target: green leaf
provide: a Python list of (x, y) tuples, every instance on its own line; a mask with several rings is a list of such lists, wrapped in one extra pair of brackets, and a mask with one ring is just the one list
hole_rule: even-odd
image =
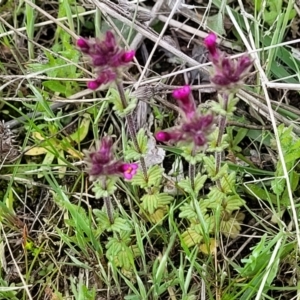
[(232, 196), (227, 196), (225, 200), (225, 204), (224, 207), (227, 212), (233, 212), (235, 210), (239, 210), (245, 203), (246, 202), (237, 195), (230, 195)]
[(103, 187), (103, 183), (101, 179), (98, 179), (100, 180), (94, 182), (92, 190), (95, 194), (95, 198), (98, 199), (105, 197), (109, 197), (109, 196), (114, 194), (114, 193), (117, 188), (116, 183), (118, 179), (118, 177), (114, 176), (109, 176), (111, 177), (106, 177), (106, 181), (105, 183), (106, 185), (104, 190)]
[(141, 170), (138, 170), (136, 175), (131, 179), (131, 184), (137, 186), (139, 186), (141, 188), (146, 188), (148, 186), (148, 182), (145, 179), (143, 174)]
[(244, 277), (255, 276), (258, 272), (266, 267), (270, 259), (272, 254), (270, 250), (270, 248), (267, 241), (266, 240), (267, 235), (264, 235), (256, 246), (251, 248), (252, 252), (249, 257), (250, 258), (245, 258), (240, 261), (244, 263), (244, 267), (237, 268), (237, 271)]
[(258, 198), (265, 201), (270, 201), (275, 204), (277, 204), (277, 197), (269, 191), (266, 189), (261, 188), (259, 185), (255, 184), (247, 184), (247, 188), (244, 188), (244, 191), (249, 194), (251, 195), (255, 195)]
[(161, 207), (169, 205), (173, 200), (174, 198), (170, 195), (166, 193), (159, 193), (158, 195), (157, 193), (158, 201), (158, 207)]
[(221, 178), (227, 174), (228, 170), (228, 165), (226, 164), (223, 165), (220, 169), (217, 175), (216, 172), (215, 159), (212, 155), (208, 156), (210, 157), (206, 156), (203, 158), (204, 162), (204, 166), (211, 180), (215, 181)]
[(184, 191), (191, 195), (197, 195), (202, 187), (203, 187), (205, 182), (207, 178), (207, 175), (202, 175), (199, 173), (198, 173), (194, 180), (195, 186), (195, 187), (194, 191), (191, 185), (191, 181), (190, 178), (187, 177), (187, 178), (180, 180), (180, 182), (178, 184)]
[(149, 187), (154, 186), (159, 186), (160, 183), (162, 179), (162, 174), (164, 170), (164, 169), (157, 165), (150, 167), (150, 169), (148, 171), (148, 182), (147, 186)]
[(109, 226), (111, 225), (106, 211), (97, 209), (93, 209), (93, 212), (96, 217), (96, 220), (98, 224), (98, 228), (99, 227), (101, 228), (101, 232), (102, 231), (106, 230), (111, 227)]
[(228, 137), (227, 134), (223, 134), (222, 136), (221, 143), (218, 142), (219, 130), (219, 128), (216, 128), (213, 133), (210, 134), (210, 139), (208, 142), (209, 148), (208, 146), (207, 152), (221, 152), (225, 150), (225, 149), (229, 147), (229, 143), (227, 141)]
[(228, 176), (228, 174), (226, 174), (222, 177), (220, 182), (221, 186), (221, 188), (224, 194), (234, 193), (235, 191), (236, 180), (236, 176), (235, 172), (231, 172)]
[(114, 231), (120, 232), (123, 231), (131, 231), (132, 229), (129, 222), (119, 217), (117, 217), (116, 219), (115, 217), (113, 224), (111, 224), (111, 230)]
[(89, 114), (84, 114), (81, 122), (78, 129), (73, 133), (69, 136), (72, 140), (78, 143), (79, 143), (85, 139), (89, 131), (90, 119), (90, 118)]
[(204, 237), (193, 229), (192, 228), (188, 228), (184, 233), (183, 231), (181, 238), (182, 236), (182, 242), (189, 248), (195, 245), (199, 245), (203, 238)]
[[(195, 209), (194, 204), (195, 202), (192, 201), (188, 203), (184, 203), (184, 204), (180, 206), (180, 211), (181, 211), (179, 215), (180, 218), (185, 218), (190, 221), (188, 222), (194, 223), (198, 222), (198, 215)], [(207, 211), (207, 203), (209, 203), (202, 200), (204, 199), (199, 199), (201, 200), (197, 201), (197, 205), (199, 205), (199, 207), (203, 215), (205, 215)]]
[(135, 150), (132, 146), (132, 144), (133, 143), (129, 142), (129, 146), (124, 152), (124, 156), (126, 161), (133, 161), (131, 160), (135, 161), (140, 160), (140, 159), (142, 156), (142, 154), (141, 154)]
[(178, 148), (179, 146), (182, 151), (180, 154), (183, 156), (186, 161), (193, 165), (197, 164), (202, 162), (204, 156), (205, 156), (204, 152), (201, 152), (199, 148), (198, 151), (195, 155), (194, 150), (194, 144), (192, 143), (191, 142), (188, 146), (185, 142), (183, 143), (178, 143)]
[(147, 147), (148, 139), (144, 129), (140, 129), (137, 135), (137, 139), (139, 147), (141, 151), (141, 154), (146, 154), (147, 152)]
[(220, 232), (226, 236), (226, 237), (235, 238), (237, 237), (241, 230), (241, 228), (240, 224), (236, 218), (234, 217), (230, 217), (230, 219), (228, 220), (224, 218), (221, 220), (220, 225)]
[(125, 91), (125, 96), (127, 104), (128, 104), (126, 108), (123, 107), (123, 104), (121, 100), (119, 92), (115, 89), (114, 88), (110, 88), (109, 90), (110, 94), (109, 101), (114, 104), (113, 108), (120, 117), (125, 117), (133, 112), (133, 111), (136, 107), (137, 102), (137, 98), (133, 97), (130, 95), (130, 91), (128, 90)]
[(141, 207), (146, 211), (151, 214), (155, 213), (154, 212), (158, 207), (159, 197), (158, 199), (158, 194), (154, 194), (150, 195), (149, 194), (145, 194), (141, 199), (142, 203), (141, 202)]
[(209, 29), (217, 33), (222, 36), (223, 35), (226, 33), (224, 27), (223, 13), (220, 11), (219, 10), (218, 14), (212, 16), (207, 18), (207, 24), (206, 24)]

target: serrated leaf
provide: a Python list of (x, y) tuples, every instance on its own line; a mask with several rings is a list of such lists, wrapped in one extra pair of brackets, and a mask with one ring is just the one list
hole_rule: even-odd
[[(224, 194), (227, 194), (235, 192), (236, 176), (235, 172), (231, 172), (230, 174), (227, 174), (222, 177), (220, 182), (222, 190)], [(226, 170), (227, 172), (227, 169)]]
[(119, 217), (117, 217), (116, 219), (115, 217), (113, 224), (111, 224), (111, 230), (114, 231), (120, 232), (123, 231), (131, 231), (131, 228), (129, 223), (125, 220)]
[(225, 149), (229, 147), (229, 143), (227, 141), (228, 137), (227, 134), (223, 134), (222, 136), (221, 143), (218, 142), (219, 130), (219, 128), (216, 128), (213, 133), (210, 134), (210, 138), (211, 138), (208, 143), (207, 153), (208, 152), (221, 152), (225, 150)]
[[(192, 202), (188, 203), (184, 203), (180, 208), (180, 212), (181, 211), (179, 215), (180, 218), (185, 218), (189, 220), (189, 222), (194, 223), (198, 222), (198, 217), (197, 213), (195, 209), (195, 202), (190, 201)], [(205, 215), (207, 211), (207, 204), (209, 203), (202, 200), (204, 199), (200, 199), (200, 200), (196, 202), (200, 209), (203, 215)]]
[(127, 104), (127, 107), (124, 107), (122, 101), (121, 101), (119, 92), (115, 89), (114, 88), (110, 88), (109, 90), (110, 94), (109, 101), (113, 103), (114, 104), (113, 108), (120, 117), (125, 117), (131, 113), (132, 113), (136, 106), (137, 102), (137, 98), (133, 97), (130, 95), (130, 91), (128, 90), (125, 91), (125, 96)]
[(202, 187), (203, 187), (205, 182), (207, 178), (207, 175), (202, 175), (199, 173), (198, 173), (194, 180), (195, 189), (192, 188), (191, 182), (190, 178), (181, 179), (179, 183), (178, 184), (184, 191), (191, 195), (197, 195)]
[(168, 207), (166, 206), (162, 207), (161, 207), (155, 210), (156, 211), (152, 214), (148, 215), (149, 220), (153, 223), (156, 224), (161, 224), (162, 221), (166, 214), (168, 210)]
[(95, 194), (95, 198), (98, 199), (105, 197), (108, 197), (114, 194), (115, 190), (117, 189), (116, 184), (118, 178), (114, 176), (109, 176), (111, 177), (108, 177), (107, 176), (105, 189), (103, 189), (103, 183), (101, 180), (101, 179), (95, 182), (93, 187), (92, 190)]
[(237, 237), (241, 230), (241, 226), (238, 220), (234, 217), (230, 217), (230, 219), (229, 220), (225, 219), (225, 218), (221, 220), (220, 225), (220, 232), (226, 236), (226, 237), (235, 238)]
[(215, 160), (213, 156), (211, 155), (209, 156), (205, 156), (203, 159), (204, 163), (204, 167), (205, 167), (207, 174), (208, 172), (209, 177), (213, 177), (215, 175), (216, 171)]
[(157, 165), (150, 167), (147, 174), (148, 176), (148, 182), (147, 186), (149, 187), (154, 186), (158, 186), (160, 183), (162, 179), (162, 174), (164, 169)]
[(207, 175), (203, 175), (200, 173), (198, 173), (195, 178), (194, 180), (195, 186), (195, 194), (197, 195), (201, 189), (202, 189), (204, 185), (206, 180), (207, 180)]
[(154, 212), (158, 207), (159, 198), (158, 197), (159, 194), (155, 194), (149, 195), (150, 194), (146, 194), (141, 198), (142, 204), (141, 202), (141, 207), (150, 214), (153, 214)]
[(192, 188), (190, 179), (188, 178), (184, 178), (186, 179), (182, 179), (178, 182), (178, 186), (184, 190), (185, 192), (191, 195), (195, 193), (194, 192)]
[(181, 236), (184, 244), (188, 247), (190, 248), (191, 247), (198, 244), (202, 241), (203, 237), (203, 236), (198, 233), (193, 229), (192, 228), (188, 228), (185, 232), (183, 232)]
[(199, 247), (199, 249), (202, 253), (207, 254), (215, 255), (217, 252), (218, 243), (216, 239), (214, 238), (210, 238), (209, 243), (209, 249), (206, 244), (201, 244)]
[(146, 188), (148, 186), (148, 182), (145, 179), (143, 174), (141, 170), (138, 170), (136, 174), (131, 180), (132, 181), (130, 181), (132, 185), (139, 186), (141, 188)]
[(193, 165), (198, 164), (196, 163), (201, 163), (203, 159), (205, 156), (205, 154), (198, 149), (199, 151), (195, 154), (193, 153), (193, 149), (194, 145), (192, 144), (188, 145), (190, 146), (182, 145), (178, 144), (178, 145), (182, 151), (180, 154), (188, 162)]
[(141, 151), (141, 154), (145, 154), (147, 153), (147, 149), (148, 139), (144, 129), (140, 129), (137, 135), (137, 139), (139, 147)]
[(239, 210), (245, 203), (246, 202), (237, 195), (230, 195), (232, 196), (227, 196), (225, 200), (225, 210), (229, 212), (233, 212), (235, 210)]
[(134, 149), (133, 149), (131, 145), (130, 144), (130, 148), (128, 147), (124, 152), (124, 156), (126, 161), (133, 161), (131, 160), (135, 161), (140, 160), (140, 159), (142, 155)]
[(158, 207), (161, 207), (169, 205), (173, 200), (174, 198), (170, 195), (169, 195), (166, 193), (159, 193), (158, 195), (157, 193), (158, 201)]
[(223, 200), (226, 196), (226, 195), (215, 186), (214, 186), (210, 188), (210, 191), (207, 196), (208, 198), (209, 199), (205, 200), (209, 202), (208, 207), (211, 208), (216, 208), (219, 204), (220, 206)]
[(99, 225), (102, 229), (105, 229), (109, 228), (111, 224), (110, 223), (107, 213), (105, 211), (97, 209), (93, 209), (93, 212), (96, 217), (96, 220)]

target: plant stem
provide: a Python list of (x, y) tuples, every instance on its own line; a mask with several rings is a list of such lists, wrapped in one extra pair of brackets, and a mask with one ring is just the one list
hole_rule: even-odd
[(104, 197), (103, 200), (104, 200), (104, 204), (105, 204), (108, 217), (110, 224), (113, 224), (114, 222), (113, 212), (113, 208), (111, 202), (110, 197)]
[[(104, 203), (104, 204), (106, 208), (107, 213), (110, 224), (112, 224), (114, 223), (113, 210), (113, 209), (110, 198), (109, 196), (105, 196), (107, 197), (103, 197)], [(102, 179), (101, 183), (103, 190), (106, 190), (107, 188), (107, 178), (103, 178), (103, 181)]]
[[(222, 138), (225, 130), (227, 120), (227, 116), (225, 115), (219, 117), (219, 122), (218, 126), (219, 130), (217, 140), (217, 147), (220, 147), (222, 142)], [(218, 174), (221, 168), (222, 156), (222, 152), (224, 151), (218, 151), (215, 153), (216, 173), (217, 174)], [(224, 105), (223, 109), (227, 112), (228, 100), (228, 94), (224, 92), (223, 97)], [(219, 188), (221, 188), (220, 181), (221, 180), (217, 180), (216, 183)]]
[[(126, 120), (128, 125), (129, 131), (130, 136), (133, 142), (135, 149), (138, 153), (142, 154), (142, 153), (137, 140), (136, 131), (132, 115), (131, 114), (126, 116)], [(128, 104), (126, 98), (122, 81), (116, 79), (116, 83), (122, 104), (124, 109), (128, 107)], [(141, 155), (140, 160), (140, 162), (143, 174), (146, 181), (148, 180), (147, 170), (144, 158)]]
[[(189, 166), (189, 177), (191, 182), (191, 186), (194, 191), (195, 187), (195, 164), (192, 164), (190, 161)], [(195, 156), (195, 147), (194, 147), (191, 154), (193, 156)]]
[(191, 163), (189, 163), (189, 175), (191, 183), (191, 186), (194, 191), (195, 188), (195, 165)]

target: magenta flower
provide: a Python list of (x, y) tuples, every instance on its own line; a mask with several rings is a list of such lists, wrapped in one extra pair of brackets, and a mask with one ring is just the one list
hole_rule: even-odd
[(184, 87), (174, 90), (172, 94), (175, 99), (176, 99), (179, 106), (183, 111), (185, 114), (187, 118), (192, 118), (196, 110), (196, 107), (195, 102), (191, 93), (191, 90), (189, 85), (184, 86)]
[(126, 179), (131, 180), (136, 173), (137, 173), (138, 165), (139, 164), (133, 163), (130, 164), (126, 163), (128, 164), (123, 164), (120, 168), (121, 172), (122, 171), (125, 178)]
[(249, 71), (253, 63), (251, 59), (247, 54), (235, 60), (230, 59), (226, 54), (222, 52), (217, 49), (216, 40), (217, 39), (215, 33), (211, 33), (204, 39), (204, 43), (207, 48), (209, 52), (210, 60), (212, 61), (214, 68), (214, 73), (211, 77), (211, 82), (215, 84), (217, 88), (224, 89), (231, 89), (236, 87), (241, 84), (242, 80)]
[(214, 61), (212, 60), (218, 61), (219, 56), (220, 54), (216, 46), (216, 43), (217, 37), (214, 33), (210, 33), (204, 40), (204, 43), (208, 50), (210, 55), (210, 60)]
[(210, 114), (206, 115), (200, 115), (196, 110), (196, 105), (189, 86), (187, 85), (183, 87), (175, 90), (174, 90), (172, 95), (177, 100), (179, 107), (183, 110), (184, 114), (184, 118), (179, 126), (172, 127), (164, 131), (160, 131), (155, 134), (156, 140), (162, 142), (167, 142), (176, 143), (181, 141), (189, 143), (193, 142), (195, 146), (203, 146), (207, 143), (208, 139), (208, 135), (213, 131), (214, 125), (214, 116)]
[(165, 142), (169, 142), (176, 143), (181, 141), (189, 143), (193, 143), (196, 146), (203, 146), (207, 143), (209, 134), (211, 134), (214, 128), (214, 116), (210, 114), (206, 115), (197, 115), (195, 114), (193, 118), (182, 122), (182, 124), (178, 126), (167, 129), (168, 130), (158, 132), (155, 136), (158, 141)]
[(116, 79), (122, 72), (122, 68), (128, 65), (133, 59), (135, 55), (135, 51), (126, 51), (118, 46), (114, 35), (111, 31), (107, 31), (103, 40), (97, 39), (89, 39), (79, 38), (77, 41), (77, 45), (80, 50), (88, 57), (92, 65), (95, 69), (97, 75), (97, 79), (92, 81), (88, 83), (88, 88), (93, 89), (97, 89), (100, 85), (108, 83)]
[(125, 179), (132, 179), (136, 173), (138, 168), (138, 164), (134, 163), (126, 163), (119, 160), (115, 160), (114, 158), (112, 146), (113, 146), (112, 139), (106, 135), (101, 141), (96, 144), (96, 147), (89, 151), (84, 150), (85, 156), (85, 162), (87, 166), (86, 170), (90, 177), (90, 180), (96, 180), (100, 177), (107, 176), (121, 176), (123, 175)]

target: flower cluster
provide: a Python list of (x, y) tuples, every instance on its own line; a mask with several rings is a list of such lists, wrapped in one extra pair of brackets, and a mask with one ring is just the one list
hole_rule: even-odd
[(217, 88), (224, 89), (231, 89), (236, 87), (240, 84), (244, 77), (248, 72), (252, 65), (252, 61), (250, 57), (246, 54), (242, 56), (236, 60), (232, 60), (221, 51), (217, 49), (216, 42), (217, 38), (214, 33), (210, 33), (204, 40), (204, 43), (209, 52), (209, 57), (214, 67), (214, 74), (210, 77), (211, 82), (215, 84)]
[(99, 142), (97, 144), (95, 148), (89, 151), (85, 150), (85, 163), (88, 165), (86, 170), (90, 177), (90, 180), (96, 180), (100, 177), (105, 176), (124, 176), (124, 178), (129, 180), (137, 173), (138, 164), (134, 163), (126, 163), (119, 160), (114, 160), (113, 149), (112, 150), (113, 143), (110, 137), (106, 136)]
[(120, 69), (125, 66), (129, 64), (133, 59), (135, 55), (135, 51), (126, 51), (120, 48), (117, 43), (114, 35), (111, 31), (107, 31), (103, 40), (97, 39), (98, 38), (92, 39), (79, 38), (77, 41), (77, 45), (81, 52), (90, 58), (90, 61), (95, 70), (97, 74), (97, 78), (87, 84), (88, 88), (95, 90), (101, 85), (108, 83), (116, 79), (120, 73)]
[(192, 95), (190, 87), (188, 85), (181, 88), (174, 90), (172, 95), (176, 99), (179, 106), (184, 113), (184, 117), (180, 125), (167, 129), (167, 130), (156, 133), (156, 140), (163, 142), (171, 142), (175, 143), (181, 141), (188, 142), (188, 143), (192, 142), (196, 146), (204, 146), (207, 142), (207, 138), (209, 134), (213, 131), (214, 123), (214, 117), (212, 114), (202, 115), (198, 113), (196, 109), (196, 105)]

